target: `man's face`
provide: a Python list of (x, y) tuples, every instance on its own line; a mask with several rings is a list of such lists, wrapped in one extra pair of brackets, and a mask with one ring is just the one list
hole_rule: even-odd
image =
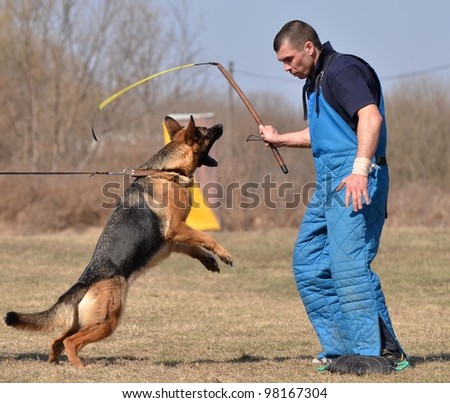
[(316, 61), (318, 57), (317, 50), (311, 42), (307, 41), (301, 50), (292, 47), (289, 41), (285, 41), (281, 46), (276, 54), (279, 61), (283, 63), (284, 70), (288, 72), (299, 79), (305, 79), (313, 73)]

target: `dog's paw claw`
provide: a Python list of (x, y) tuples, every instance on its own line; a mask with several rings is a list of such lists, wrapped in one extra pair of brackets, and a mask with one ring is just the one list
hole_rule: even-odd
[(226, 257), (221, 257), (221, 260), (226, 264), (230, 266), (233, 266), (233, 261), (231, 256), (224, 256)]

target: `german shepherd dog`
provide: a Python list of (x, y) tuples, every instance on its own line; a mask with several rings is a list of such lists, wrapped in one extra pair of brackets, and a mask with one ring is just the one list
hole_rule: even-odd
[(209, 155), (210, 148), (222, 134), (223, 129), (221, 124), (208, 128), (196, 126), (192, 115), (186, 128), (170, 117), (164, 119), (171, 141), (144, 164), (139, 169), (147, 175), (136, 179), (126, 191), (108, 220), (99, 238), (91, 260), (76, 283), (65, 292), (52, 307), (40, 313), (26, 313), (8, 312), (5, 318), (6, 325), (29, 331), (47, 331), (62, 327), (63, 333), (52, 342), (49, 355), (49, 363), (59, 363), (61, 353), (65, 350), (70, 363), (77, 368), (84, 367), (78, 354), (84, 346), (110, 336), (117, 327), (123, 311), (130, 281), (147, 267), (153, 266), (173, 252), (180, 252), (199, 260), (209, 271), (220, 272), (219, 265), (212, 253), (216, 254), (225, 264), (232, 266), (232, 257), (222, 246), (209, 235), (189, 227), (185, 222), (190, 209), (190, 187), (193, 183), (192, 175), (199, 165), (217, 166), (217, 162)]

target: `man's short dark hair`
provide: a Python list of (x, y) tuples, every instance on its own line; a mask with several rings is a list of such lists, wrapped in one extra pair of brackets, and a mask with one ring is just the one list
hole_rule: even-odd
[(321, 50), (322, 46), (320, 39), (317, 33), (314, 28), (310, 25), (302, 21), (298, 20), (294, 20), (285, 24), (277, 34), (274, 39), (273, 46), (276, 53), (285, 41), (288, 41), (292, 47), (296, 48), (297, 50), (301, 50), (306, 42), (309, 41), (313, 43), (315, 47)]

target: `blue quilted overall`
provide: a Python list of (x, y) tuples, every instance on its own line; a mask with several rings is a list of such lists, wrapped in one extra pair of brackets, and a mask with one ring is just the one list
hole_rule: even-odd
[[(317, 178), (316, 189), (305, 214), (297, 239), (293, 256), (293, 270), (299, 292), (309, 318), (317, 334), (323, 350), (318, 357), (333, 357), (352, 354), (369, 355), (380, 355), (382, 346), (381, 321), (398, 349), (402, 350), (394, 333), (378, 275), (372, 271), (370, 265), (377, 252), (385, 215), (389, 184), (388, 166), (375, 166), (368, 178), (368, 187), (371, 203), (365, 204), (362, 210), (354, 213), (352, 205), (345, 207), (345, 188), (338, 192), (334, 191), (339, 183), (351, 173), (357, 149), (356, 135), (348, 125), (321, 95), (319, 90), (310, 94), (308, 102), (308, 113), (311, 143)], [(376, 156), (385, 156), (386, 146), (386, 129), (383, 125)], [(384, 117), (384, 108), (382, 103), (379, 109)]]

